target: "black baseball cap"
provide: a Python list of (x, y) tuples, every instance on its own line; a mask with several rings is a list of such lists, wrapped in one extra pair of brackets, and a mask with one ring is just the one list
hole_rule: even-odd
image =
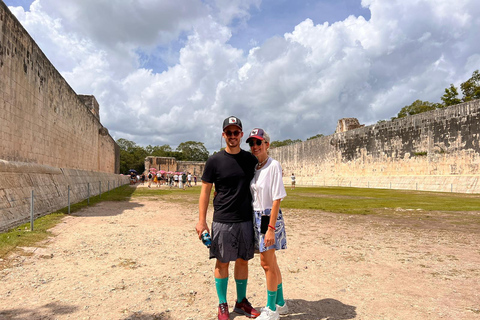
[(242, 130), (242, 122), (238, 118), (234, 116), (229, 116), (231, 117), (226, 118), (223, 123), (223, 130), (225, 130), (225, 128), (231, 125), (234, 125), (238, 127)]

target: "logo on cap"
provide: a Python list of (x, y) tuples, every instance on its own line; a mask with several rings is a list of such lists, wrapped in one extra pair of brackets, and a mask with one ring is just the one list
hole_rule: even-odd
[(229, 123), (232, 124), (236, 124), (237, 123), (237, 119), (233, 117), (229, 118)]
[(250, 134), (250, 136), (253, 136), (258, 134), (258, 129), (253, 129)]

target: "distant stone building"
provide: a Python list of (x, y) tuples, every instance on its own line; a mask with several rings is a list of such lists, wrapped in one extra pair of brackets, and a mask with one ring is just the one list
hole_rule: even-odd
[(361, 125), (358, 120), (359, 119), (353, 118), (343, 118), (339, 120), (338, 119), (337, 129), (336, 127), (335, 133), (339, 133), (344, 132), (355, 129), (360, 128), (365, 126), (363, 125)]
[(205, 162), (187, 161), (178, 161), (173, 157), (160, 157), (148, 156), (145, 160), (145, 170), (148, 172), (150, 168), (154, 168), (158, 170), (163, 170), (169, 172), (189, 172), (194, 175), (201, 176), (203, 172), (205, 166)]

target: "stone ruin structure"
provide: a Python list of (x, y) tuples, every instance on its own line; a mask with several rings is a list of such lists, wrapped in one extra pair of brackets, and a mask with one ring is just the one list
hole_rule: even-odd
[(119, 185), (128, 183), (128, 177), (119, 175), (119, 148), (104, 126), (100, 122), (99, 105), (93, 95), (77, 95), (48, 59), (4, 3), (0, 0), (0, 207), (0, 232), (29, 220), (32, 190), (35, 194), (34, 209), (35, 218), (67, 206), (68, 191), (70, 188), (70, 201), (74, 203)]
[[(310, 186), (343, 186), (350, 187), (400, 189), (468, 193), (480, 193), (480, 99), (469, 102), (368, 126), (352, 129), (350, 121), (340, 120), (335, 134), (277, 148), (271, 150), (271, 156), (281, 162), (284, 173), (284, 184), (289, 185), (291, 172), (295, 173), (297, 185)], [(359, 126), (357, 121), (353, 126)]]
[(355, 129), (360, 128), (365, 126), (363, 125), (361, 125), (358, 120), (359, 119), (353, 118), (343, 118), (339, 120), (336, 128), (335, 133), (339, 133), (344, 132)]
[(169, 172), (189, 172), (193, 175), (201, 176), (206, 162), (186, 161), (178, 161), (173, 157), (158, 157), (148, 156), (145, 160), (145, 169), (147, 173), (151, 169), (149, 168), (154, 168), (158, 170), (163, 170)]

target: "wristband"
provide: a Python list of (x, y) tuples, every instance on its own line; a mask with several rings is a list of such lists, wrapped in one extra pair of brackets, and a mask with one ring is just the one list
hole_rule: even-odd
[(275, 232), (276, 230), (276, 228), (270, 225), (268, 225), (268, 227), (274, 230)]

